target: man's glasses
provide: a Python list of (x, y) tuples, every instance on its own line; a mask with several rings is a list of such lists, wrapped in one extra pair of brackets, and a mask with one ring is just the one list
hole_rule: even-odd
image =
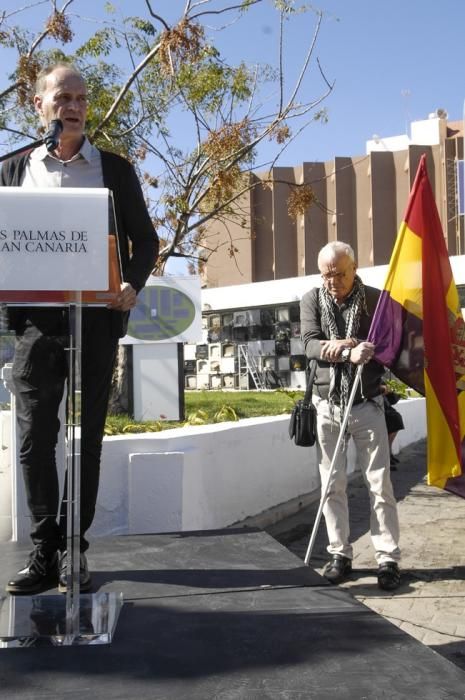
[(348, 268), (344, 271), (343, 271), (336, 273), (321, 274), (321, 278), (326, 282), (333, 281), (341, 281), (345, 279), (348, 275), (348, 273), (353, 271), (353, 268)]

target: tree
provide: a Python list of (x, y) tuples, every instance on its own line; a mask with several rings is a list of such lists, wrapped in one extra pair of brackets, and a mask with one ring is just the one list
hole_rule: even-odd
[[(118, 21), (117, 8), (106, 2), (106, 18), (84, 35), (84, 18), (79, 13), (80, 0), (68, 0), (60, 7), (52, 0), (1, 13), (0, 20), (0, 43), (13, 57), (14, 67), (0, 93), (0, 130), (12, 142), (37, 137), (38, 124), (31, 102), (36, 75), (44, 65), (57, 60), (72, 60), (86, 77), (90, 91), (88, 133), (95, 144), (128, 156), (137, 166), (145, 185), (147, 200), (163, 245), (154, 271), (162, 274), (170, 257), (186, 258), (195, 273), (219, 245), (210, 245), (206, 223), (216, 219), (241, 218), (240, 207), (233, 205), (245, 191), (258, 184), (248, 176), (256, 165), (257, 150), (262, 143), (273, 138), (277, 147), (272, 166), (290, 142), (315, 119), (326, 119), (321, 104), (332, 88), (314, 55), (323, 14), (294, 0), (187, 0), (182, 11), (171, 21), (155, 12), (153, 0), (146, 0), (146, 14), (142, 17), (127, 16)], [(234, 22), (244, 23), (260, 5), (269, 4), (279, 16), (280, 31), (277, 43), (278, 66), (229, 65), (208, 37), (207, 23), (228, 21), (221, 31), (226, 34)], [(287, 24), (297, 16), (311, 26), (310, 41), (304, 49), (300, 70), (292, 85), (287, 85), (284, 67)], [(295, 185), (290, 193), (290, 212), (302, 212), (313, 200), (311, 187)], [(301, 97), (305, 77), (314, 64), (321, 78), (321, 93), (312, 99)], [(49, 13), (38, 33), (16, 23), (41, 5)], [(179, 119), (191, 139), (187, 147), (179, 147)], [(264, 88), (275, 90), (271, 99), (263, 100)], [(233, 258), (236, 244), (232, 238), (226, 243)], [(75, 41), (75, 26), (84, 40)]]
[[(226, 246), (233, 259), (239, 243), (232, 237), (218, 241), (207, 222), (241, 220), (240, 197), (258, 183), (249, 174), (255, 168), (272, 167), (286, 148), (312, 121), (327, 118), (321, 104), (332, 88), (314, 54), (324, 13), (294, 0), (185, 0), (183, 9), (173, 18), (156, 13), (153, 0), (145, 0), (146, 15), (119, 17), (116, 7), (106, 2), (104, 18), (91, 24), (80, 13), (81, 0), (66, 0), (59, 8), (56, 0), (38, 1), (22, 8), (2, 12), (0, 16), (0, 44), (12, 67), (0, 92), (0, 131), (11, 145), (28, 138), (36, 139), (41, 130), (31, 103), (36, 76), (41, 68), (55, 61), (72, 61), (86, 78), (89, 90), (88, 135), (96, 145), (128, 156), (138, 168), (161, 243), (160, 257), (154, 265), (154, 274), (163, 274), (168, 260), (183, 257), (192, 272), (201, 272), (202, 266), (221, 244)], [(209, 22), (215, 22), (223, 35), (233, 26), (247, 22), (251, 14), (267, 3), (280, 20), (276, 50), (277, 66), (230, 64), (209, 38)], [(284, 70), (287, 25), (296, 17), (310, 25), (308, 46), (303, 47), (301, 67), (290, 86)], [(289, 202), (289, 214), (302, 213), (314, 200), (310, 185), (292, 185)], [(124, 410), (125, 359), (122, 347), (112, 411)], [(312, 67), (320, 78), (321, 90), (314, 98), (302, 98), (305, 79)], [(256, 163), (260, 145), (271, 139), (277, 145), (271, 163)], [(28, 18), (43, 10), (43, 24), (37, 32), (27, 27)], [(183, 133), (189, 135), (186, 146), (179, 146), (181, 121)], [(269, 99), (264, 98), (266, 89), (272, 93)], [(251, 236), (244, 226), (243, 236)]]

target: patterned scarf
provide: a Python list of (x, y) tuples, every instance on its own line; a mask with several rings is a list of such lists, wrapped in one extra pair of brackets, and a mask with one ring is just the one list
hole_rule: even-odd
[[(319, 291), (319, 301), (322, 323), (329, 331), (329, 340), (356, 337), (359, 328), (362, 312), (368, 313), (366, 302), (364, 286), (360, 277), (356, 276), (351, 294), (346, 301), (348, 308), (345, 325), (345, 333), (342, 337), (336, 323), (333, 298), (323, 285)], [(331, 418), (333, 419), (335, 400), (339, 392), (339, 400), (341, 421), (346, 408), (355, 370), (355, 366), (351, 362), (330, 363), (330, 379), (328, 399)], [(339, 384), (339, 391), (336, 390)]]

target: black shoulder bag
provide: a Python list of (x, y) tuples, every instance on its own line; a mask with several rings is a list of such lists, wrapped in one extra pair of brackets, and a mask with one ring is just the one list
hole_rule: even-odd
[(316, 440), (316, 409), (311, 400), (313, 383), (317, 366), (317, 362), (313, 359), (304, 398), (296, 403), (291, 414), (289, 426), (289, 435), (294, 441), (297, 446), (313, 446)]

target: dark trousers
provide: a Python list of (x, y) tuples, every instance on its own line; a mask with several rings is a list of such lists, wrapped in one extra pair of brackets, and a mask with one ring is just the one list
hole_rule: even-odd
[[(66, 507), (60, 507), (59, 487), (55, 451), (60, 425), (58, 413), (68, 372), (68, 357), (67, 312), (58, 309), (38, 310), (30, 313), (16, 340), (13, 375), (18, 430), (20, 463), (22, 467), (28, 504), (32, 519), (31, 539), (47, 552), (66, 548)], [(118, 342), (112, 327), (111, 314), (107, 309), (83, 309), (82, 326), (81, 417), (81, 552), (89, 547), (84, 535), (92, 523), (95, 512), (99, 480), (101, 450), (112, 375)]]

